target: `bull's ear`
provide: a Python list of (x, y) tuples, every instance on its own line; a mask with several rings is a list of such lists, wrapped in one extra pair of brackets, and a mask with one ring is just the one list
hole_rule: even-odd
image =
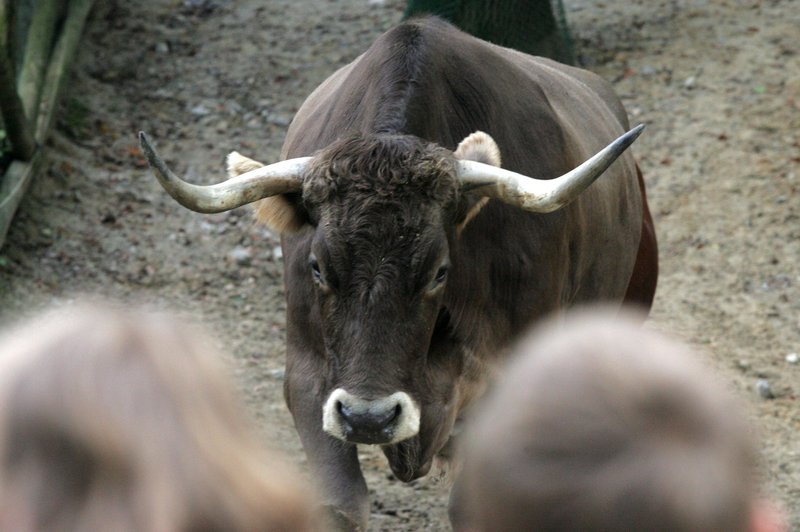
[[(255, 216), (257, 221), (266, 225), (272, 230), (280, 234), (290, 234), (298, 231), (305, 224), (305, 217), (298, 210), (295, 204), (284, 195), (277, 195), (260, 200), (252, 204), (255, 212)], [(234, 150), (227, 157), (227, 169), (229, 177), (234, 177), (252, 170), (265, 166), (264, 164), (243, 156)]]
[(468, 136), (460, 142), (454, 154), (457, 159), (474, 161), (498, 167), (501, 167), (501, 157), (499, 147), (491, 136), (481, 131), (476, 131)]
[[(481, 131), (476, 131), (468, 136), (460, 142), (454, 154), (457, 159), (474, 161), (498, 167), (501, 167), (501, 157), (499, 148), (495, 141), (487, 134)], [(468, 196), (464, 217), (459, 223), (457, 227), (458, 235), (466, 226), (488, 202), (489, 197), (476, 197)]]

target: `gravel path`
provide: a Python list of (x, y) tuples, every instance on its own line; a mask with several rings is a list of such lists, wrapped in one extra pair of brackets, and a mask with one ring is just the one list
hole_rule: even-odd
[[(48, 156), (47, 168), (24, 201), (0, 256), (0, 321), (6, 322), (53, 303), (64, 304), (86, 293), (173, 310), (207, 327), (230, 356), (230, 365), (266, 439), (304, 465), (304, 458), (282, 398), (284, 309), (279, 239), (254, 223), (246, 207), (223, 215), (203, 216), (183, 210), (163, 193), (148, 172), (136, 145), (136, 131), (147, 130), (168, 162), (194, 182), (209, 183), (224, 179), (223, 156), (233, 149), (262, 160), (276, 160), (288, 124), (307, 94), (337, 67), (351, 60), (401, 17), (403, 2), (280, 0), (145, 0), (135, 3), (100, 0), (91, 17)], [(800, 12), (791, 0), (759, 1), (567, 0), (567, 15), (584, 62), (615, 84), (634, 121), (649, 124), (634, 148), (643, 166), (660, 241), (662, 275), (650, 326), (677, 335), (698, 348), (745, 399), (763, 437), (764, 475), (768, 491), (791, 509), (792, 523), (800, 530), (800, 365), (788, 354), (800, 352), (800, 100)], [(373, 530), (446, 530), (446, 486), (428, 478), (405, 486), (393, 478), (381, 454), (365, 448), (363, 458), (373, 499)]]

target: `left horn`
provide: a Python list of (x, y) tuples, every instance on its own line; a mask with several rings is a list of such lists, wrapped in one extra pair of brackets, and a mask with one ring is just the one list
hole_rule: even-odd
[(466, 160), (457, 161), (457, 170), (459, 179), (464, 189), (471, 190), (480, 188), (479, 193), (519, 207), (532, 212), (545, 213), (555, 211), (571, 202), (600, 176), (636, 139), (645, 127), (641, 124), (619, 137), (605, 148), (573, 170), (557, 178), (546, 180), (534, 179), (527, 176), (482, 163)]
[(141, 148), (155, 176), (164, 188), (175, 200), (188, 209), (203, 213), (219, 213), (275, 195), (302, 190), (302, 175), (310, 157), (295, 158), (261, 167), (214, 185), (202, 186), (192, 184), (185, 181), (171, 171), (149, 142), (144, 132), (140, 132), (139, 137)]

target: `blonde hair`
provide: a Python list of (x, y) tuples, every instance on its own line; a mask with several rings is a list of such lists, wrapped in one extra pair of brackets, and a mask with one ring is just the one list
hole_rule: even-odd
[(124, 311), (105, 305), (89, 305), (40, 317), (10, 334), (0, 345), (0, 529), (17, 531), (50, 530), (111, 531), (215, 531), (312, 530), (309, 498), (290, 468), (262, 448), (209, 341), (167, 316)]

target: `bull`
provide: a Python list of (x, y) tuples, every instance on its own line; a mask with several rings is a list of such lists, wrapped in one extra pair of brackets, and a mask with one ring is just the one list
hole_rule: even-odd
[(484, 391), (508, 344), (542, 316), (585, 302), (632, 302), (649, 308), (654, 295), (657, 275), (656, 242), (641, 175), (632, 155), (625, 151), (643, 126), (630, 130), (626, 112), (608, 83), (592, 73), (483, 42), (434, 17), (404, 22), (381, 36), (367, 51), (324, 81), (305, 101), (289, 127), (279, 162), (265, 165), (234, 152), (228, 158), (229, 180), (216, 185), (196, 187), (171, 172), (141, 133), (141, 145), (158, 180), (177, 201), (196, 212), (214, 213), (255, 202), (256, 216), (282, 235), (287, 312), (285, 397), (329, 513), (340, 528), (365, 529), (369, 511), (367, 488), (358, 460), (356, 444), (380, 445), (395, 476), (407, 482), (427, 474), (435, 458), (450, 455), (455, 426)]

